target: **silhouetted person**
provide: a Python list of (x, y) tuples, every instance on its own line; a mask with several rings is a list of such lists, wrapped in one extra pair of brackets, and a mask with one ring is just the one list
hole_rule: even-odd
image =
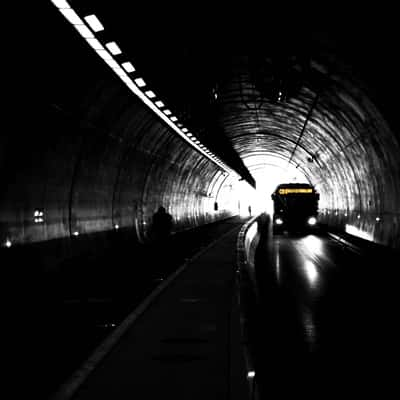
[(171, 261), (171, 241), (170, 239), (172, 227), (172, 216), (166, 212), (164, 207), (160, 206), (157, 211), (153, 216), (152, 223), (152, 235), (153, 247), (152, 254), (149, 256), (152, 258), (153, 272), (155, 276), (163, 278), (165, 274), (168, 274), (169, 268), (169, 264)]
[(172, 216), (168, 213), (164, 207), (160, 206), (155, 214), (153, 215), (152, 228), (154, 239), (157, 241), (165, 239), (169, 237), (171, 233), (172, 227)]
[(251, 205), (249, 205), (248, 208), (249, 216), (251, 216)]

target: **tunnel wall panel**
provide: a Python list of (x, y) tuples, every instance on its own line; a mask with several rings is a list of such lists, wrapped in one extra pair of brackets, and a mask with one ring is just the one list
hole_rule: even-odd
[[(211, 179), (219, 168), (190, 147), (173, 133), (136, 99), (132, 99), (129, 106), (114, 107), (119, 97), (125, 97), (124, 88), (113, 89), (113, 84), (109, 83), (102, 88), (108, 95), (99, 97), (100, 101), (79, 117), (71, 112), (47, 105), (35, 108), (35, 120), (31, 120), (32, 137), (26, 132), (21, 132), (23, 141), (11, 140), (7, 142), (9, 157), (3, 158), (1, 170), (6, 189), (0, 198), (1, 243), (3, 248), (9, 240), (13, 246), (22, 246), (35, 243), (35, 248), (41, 248), (45, 251), (48, 262), (59, 263), (82, 254), (93, 254), (106, 247), (115, 228), (129, 230), (133, 240), (150, 240), (148, 233), (152, 217), (159, 205), (165, 205), (174, 218), (174, 231), (186, 230), (233, 215), (231, 210), (214, 210), (213, 203), (206, 195)], [(113, 124), (106, 124), (104, 119), (108, 106), (112, 106), (114, 119)], [(36, 209), (43, 210), (43, 223), (34, 224), (34, 213)], [(107, 97), (115, 95), (114, 102)]]
[[(398, 225), (399, 218), (400, 190), (400, 181), (398, 156), (400, 149), (398, 142), (379, 112), (366, 97), (357, 92), (358, 97), (355, 101), (362, 106), (355, 109), (355, 102), (352, 106), (353, 113), (347, 111), (347, 122), (343, 124), (344, 119), (343, 115), (337, 115), (336, 130), (344, 129), (348, 132), (343, 136), (349, 138), (347, 144), (341, 147), (334, 157), (342, 159), (339, 163), (332, 158), (323, 160), (333, 172), (333, 179), (325, 179), (321, 196), (323, 200), (329, 198), (329, 203), (321, 203), (324, 210), (323, 217), (328, 224), (334, 229), (342, 229), (378, 243), (398, 248), (400, 244), (400, 233)], [(336, 132), (332, 129), (331, 136)]]
[[(321, 194), (321, 218), (328, 222), (333, 229), (350, 227), (354, 232), (358, 231), (376, 241), (391, 246), (399, 246), (398, 217), (400, 213), (400, 164), (399, 160), (400, 146), (398, 134), (389, 127), (383, 114), (386, 110), (377, 108), (375, 93), (346, 60), (324, 53), (312, 55), (307, 73), (303, 65), (294, 60), (293, 70), (287, 73), (296, 74), (295, 69), (302, 75), (297, 88), (289, 93), (282, 84), (280, 97), (274, 96), (273, 89), (270, 85), (272, 77), (269, 69), (275, 58), (261, 55), (238, 56), (232, 74), (234, 78), (224, 81), (223, 87), (219, 87), (220, 96), (218, 100), (220, 107), (219, 122), (239, 154), (244, 158), (255, 152), (271, 153), (291, 161), (294, 166), (300, 169)], [(256, 60), (256, 70), (252, 69), (254, 60)]]

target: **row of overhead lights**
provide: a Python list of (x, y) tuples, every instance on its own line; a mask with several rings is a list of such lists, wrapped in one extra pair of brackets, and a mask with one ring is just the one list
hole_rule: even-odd
[(161, 100), (157, 99), (156, 95), (153, 91), (148, 89), (146, 83), (143, 78), (137, 76), (134, 80), (127, 74), (131, 74), (136, 71), (131, 62), (127, 61), (120, 63), (113, 57), (123, 53), (115, 41), (111, 41), (103, 45), (96, 37), (96, 33), (105, 30), (99, 19), (94, 15), (87, 15), (82, 20), (66, 0), (51, 0), (51, 1), (87, 42), (97, 53), (103, 60), (126, 85), (134, 94), (138, 97), (177, 133), (192, 146), (227, 172), (234, 172), (228, 167), (193, 135), (187, 128), (183, 126)]

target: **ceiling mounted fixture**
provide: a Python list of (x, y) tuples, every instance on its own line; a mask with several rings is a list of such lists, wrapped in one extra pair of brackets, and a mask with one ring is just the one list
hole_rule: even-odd
[(188, 143), (207, 158), (218, 165), (226, 172), (236, 175), (237, 173), (230, 168), (220, 160), (215, 158), (204, 150), (207, 148), (196, 138), (187, 135), (188, 129), (183, 127), (180, 123), (174, 124), (178, 121), (177, 117), (172, 115), (172, 111), (168, 109), (161, 111), (158, 109), (164, 107), (164, 103), (160, 100), (149, 100), (157, 97), (151, 89), (144, 92), (140, 89), (147, 86), (143, 78), (137, 77), (133, 80), (126, 74), (136, 72), (134, 67), (128, 60), (120, 63), (115, 60), (113, 56), (122, 54), (122, 51), (114, 40), (104, 44), (91, 32), (96, 32), (104, 31), (104, 27), (96, 15), (93, 14), (86, 16), (82, 19), (79, 16), (66, 0), (49, 0), (54, 4), (67, 20), (79, 33), (113, 71), (139, 99), (145, 103), (153, 112), (165, 122), (181, 137)]

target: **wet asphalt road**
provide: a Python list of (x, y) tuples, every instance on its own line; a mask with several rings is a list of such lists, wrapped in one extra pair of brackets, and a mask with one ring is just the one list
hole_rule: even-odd
[(351, 250), (326, 236), (308, 235), (292, 236), (286, 234), (262, 238), (256, 256), (255, 270), (261, 298), (252, 318), (252, 337), (257, 378), (262, 398), (286, 398), (303, 395), (307, 398), (334, 398), (351, 396), (359, 399), (367, 394), (379, 398), (397, 397), (399, 377), (399, 305), (399, 264), (392, 254), (377, 251)]

